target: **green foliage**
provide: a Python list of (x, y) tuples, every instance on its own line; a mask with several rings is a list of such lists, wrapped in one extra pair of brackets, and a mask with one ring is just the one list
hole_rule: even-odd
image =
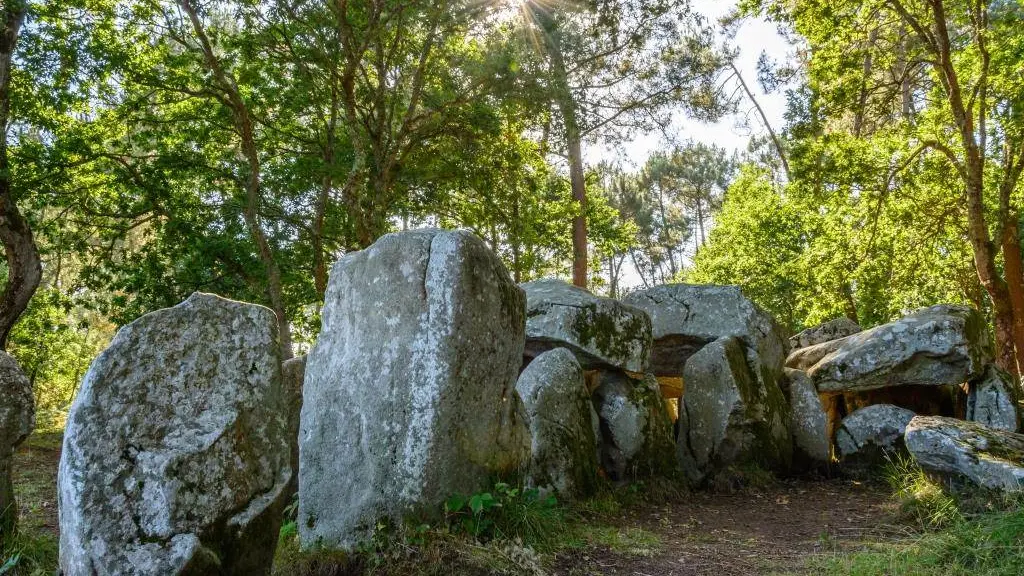
[(923, 529), (944, 527), (963, 519), (956, 499), (945, 491), (943, 487), (930, 478), (911, 457), (903, 455), (888, 457), (882, 475), (893, 491), (895, 497), (900, 503), (900, 513), (906, 520)]
[(25, 532), (19, 532), (0, 549), (0, 576), (44, 576), (52, 574), (58, 563), (58, 542), (56, 537), (49, 533), (29, 534)]
[(478, 493), (468, 497), (455, 494), (446, 501), (444, 509), (446, 526), (451, 533), (469, 535), (478, 540), (487, 541), (493, 539), (516, 540), (539, 551), (549, 551), (555, 538), (565, 530), (563, 514), (553, 494), (543, 495), (537, 488), (517, 488), (505, 483), (496, 483), (493, 492)]

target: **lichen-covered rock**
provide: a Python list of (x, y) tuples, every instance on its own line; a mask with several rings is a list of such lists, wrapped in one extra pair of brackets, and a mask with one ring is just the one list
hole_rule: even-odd
[(814, 327), (806, 329), (790, 338), (789, 342), (792, 350), (808, 347), (846, 337), (861, 332), (861, 326), (854, 321), (846, 317), (841, 317), (826, 322)]
[(288, 491), (294, 496), (298, 488), (299, 453), (298, 448), (298, 440), (302, 402), (302, 392), (307, 356), (302, 355), (283, 362), (282, 367), (282, 376), (285, 390), (288, 395), (288, 419), (287, 438), (290, 446), (292, 477)]
[(903, 449), (903, 437), (907, 424), (916, 416), (913, 412), (896, 406), (884, 404), (877, 404), (859, 409), (844, 418), (835, 436), (836, 451), (841, 462), (846, 465), (868, 465), (878, 463), (885, 454), (896, 452)]
[(994, 365), (989, 365), (982, 377), (970, 383), (967, 403), (966, 418), (992, 428), (1014, 432), (1019, 431), (1021, 421), (1018, 404), (1019, 386), (1009, 374)]
[(672, 425), (657, 381), (651, 374), (637, 380), (619, 372), (602, 373), (600, 385), (593, 391), (592, 400), (600, 422), (600, 454), (601, 464), (609, 478), (616, 481), (661, 474), (671, 474), (676, 468), (673, 455)]
[(785, 361), (785, 367), (803, 371), (807, 371), (824, 358), (830, 354), (841, 348), (845, 340), (841, 338), (793, 350)]
[(399, 521), (409, 513), (436, 511), (452, 493), (472, 494), (488, 487), (494, 476), (516, 471), (530, 459), (529, 434), (515, 386), (523, 355), (525, 332), (525, 296), (497, 257), (476, 236), (464, 231), (416, 230), (384, 236), (367, 249), (343, 256), (332, 269), (322, 314), (322, 330), (307, 360), (300, 433), (299, 530), (302, 545), (350, 548), (369, 537), (380, 519)]
[(773, 318), (744, 296), (737, 286), (671, 284), (634, 292), (624, 298), (624, 302), (645, 311), (651, 318), (654, 343), (652, 350), (650, 371), (659, 376), (677, 376), (683, 373), (683, 368), (688, 358), (710, 342), (726, 336), (734, 336), (742, 340), (744, 347), (754, 353), (759, 364), (754, 371), (766, 370), (770, 373), (766, 379), (777, 381), (781, 376), (787, 345), (781, 329)]
[(790, 408), (790, 425), (793, 438), (794, 458), (812, 466), (830, 463), (831, 447), (828, 416), (813, 383), (805, 373), (798, 370), (786, 369), (786, 375), (789, 383), (787, 389)]
[(969, 422), (946, 417), (929, 417), (919, 416), (912, 419), (905, 429), (905, 443), (908, 450), (919, 465), (926, 471), (943, 476), (955, 482), (967, 481), (980, 487), (1007, 492), (1018, 492), (1024, 489), (1024, 435), (990, 428), (975, 422)]
[(17, 520), (17, 507), (13, 491), (11, 472), (11, 461), (15, 450), (28, 436), (33, 430), (35, 421), (34, 400), (31, 383), (14, 359), (5, 352), (0, 351), (0, 544), (6, 535), (13, 533)]
[(69, 414), (59, 469), (60, 563), (64, 576), (211, 574), (269, 574), (276, 546), (286, 486), (291, 475), (287, 434), (287, 394), (283, 387), (276, 317), (270, 309), (197, 293), (178, 306), (150, 313), (120, 329), (111, 344), (91, 365)]
[(964, 306), (940, 305), (920, 310), (897, 321), (870, 329), (837, 341), (838, 347), (823, 357), (807, 370), (820, 392), (855, 391), (902, 385), (959, 385), (980, 376), (991, 357), (985, 321), (976, 310)]
[(755, 463), (776, 471), (788, 470), (792, 461), (792, 443), (786, 399), (773, 380), (766, 385), (751, 372), (741, 339), (734, 337), (723, 337), (706, 346), (687, 360), (684, 372), (686, 391), (682, 399), (676, 445), (680, 464), (691, 481), (697, 483), (735, 464)]
[(651, 321), (644, 312), (609, 298), (596, 296), (585, 290), (555, 279), (545, 279), (521, 284), (527, 298), (526, 349), (527, 356), (535, 356), (553, 348), (564, 347), (575, 353), (580, 364), (586, 369), (612, 368), (640, 373), (645, 370), (649, 361), (651, 345)]
[(530, 481), (535, 486), (554, 489), (560, 496), (570, 498), (589, 495), (595, 490), (598, 477), (597, 445), (592, 418), (593, 410), (580, 365), (571, 351), (562, 347), (540, 354), (520, 375), (515, 387), (523, 403), (529, 422), (531, 437), (531, 450)]

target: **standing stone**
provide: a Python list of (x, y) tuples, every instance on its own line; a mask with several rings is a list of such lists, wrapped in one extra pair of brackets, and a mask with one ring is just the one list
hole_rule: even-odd
[(794, 350), (804, 348), (846, 337), (861, 332), (862, 328), (854, 321), (846, 317), (840, 317), (807, 329), (789, 338), (790, 348)]
[(671, 284), (634, 292), (624, 298), (624, 302), (647, 312), (651, 319), (654, 342), (650, 369), (656, 376), (677, 376), (682, 373), (687, 359), (707, 344), (722, 337), (735, 336), (741, 340), (745, 349), (749, 350), (755, 372), (766, 371), (766, 375), (757, 378), (779, 381), (788, 346), (781, 329), (774, 319), (744, 296), (737, 286)]
[(288, 393), (283, 389), (276, 316), (270, 309), (197, 293), (178, 306), (150, 313), (120, 329), (109, 347), (92, 363), (69, 414), (59, 469), (60, 563), (64, 576), (216, 574), (242, 575), (269, 574), (277, 542), (285, 489), (291, 475), (287, 434)]
[(651, 347), (651, 321), (643, 311), (623, 304), (613, 299), (596, 296), (585, 290), (555, 279), (545, 279), (521, 284), (527, 296), (526, 351), (527, 356), (535, 356), (553, 348), (564, 347), (574, 352), (585, 370), (611, 368), (640, 373), (647, 369)]
[(619, 373), (603, 373), (599, 385), (593, 393), (592, 400), (600, 422), (600, 447), (601, 465), (610, 479), (616, 481), (662, 474), (672, 475), (676, 468), (673, 456), (672, 425), (657, 381), (651, 374), (638, 379)]
[(865, 466), (879, 463), (885, 454), (897, 452), (903, 448), (903, 437), (907, 424), (916, 416), (913, 412), (896, 406), (884, 404), (876, 404), (859, 409), (844, 418), (835, 438), (837, 453), (843, 464)]
[(991, 356), (985, 321), (976, 310), (963, 306), (940, 305), (920, 310), (897, 321), (870, 329), (837, 341), (838, 347), (823, 357), (807, 370), (820, 392), (861, 391), (900, 385), (929, 385), (938, 386), (962, 384), (981, 375)]
[(946, 417), (931, 417), (917, 416), (906, 426), (905, 441), (907, 449), (920, 466), (927, 471), (944, 477), (955, 482), (967, 481), (979, 487), (1007, 492), (1020, 492), (1024, 487), (1024, 435), (990, 428), (976, 422), (969, 422)]
[(597, 446), (592, 419), (593, 410), (585, 383), (582, 369), (572, 352), (562, 347), (539, 355), (520, 375), (516, 385), (517, 391), (523, 402), (530, 426), (532, 455), (530, 469), (531, 485), (552, 488), (562, 497), (571, 498), (590, 495), (595, 490), (598, 477)]
[(292, 478), (288, 490), (291, 499), (297, 493), (298, 485), (299, 455), (298, 440), (302, 402), (302, 392), (307, 356), (302, 355), (285, 361), (282, 365), (282, 376), (285, 389), (288, 395), (288, 419), (287, 438), (290, 446), (291, 456), (290, 460), (292, 472)]
[(992, 428), (1013, 432), (1020, 430), (1020, 417), (1018, 405), (1019, 386), (1009, 374), (994, 365), (989, 365), (982, 377), (969, 384), (966, 419), (980, 423)]
[(0, 351), (0, 546), (7, 535), (13, 534), (16, 527), (18, 510), (13, 491), (12, 472), (12, 460), (15, 449), (27, 438), (34, 428), (35, 420), (34, 399), (31, 383), (22, 371), (15, 359), (5, 352)]
[(789, 416), (786, 400), (777, 385), (766, 386), (756, 378), (747, 364), (741, 339), (735, 337), (723, 337), (707, 345), (687, 360), (683, 377), (687, 386), (681, 405), (677, 445), (678, 456), (684, 471), (692, 482), (698, 483), (735, 464), (756, 463), (773, 470), (786, 471), (792, 463), (792, 441), (788, 426)]
[(822, 402), (812, 381), (804, 372), (786, 368), (786, 375), (789, 382), (788, 392), (795, 457), (811, 465), (829, 464), (831, 457), (831, 446), (829, 430), (829, 420)]
[(333, 266), (323, 308), (321, 333), (307, 360), (300, 431), (299, 526), (302, 545), (348, 549), (369, 538), (381, 518), (399, 521), (409, 513), (436, 511), (451, 494), (471, 494), (486, 488), (495, 476), (515, 471), (529, 460), (529, 435), (515, 385), (524, 350), (525, 296), (496, 256), (476, 236), (463, 231), (416, 230), (384, 236), (367, 249), (344, 256)]

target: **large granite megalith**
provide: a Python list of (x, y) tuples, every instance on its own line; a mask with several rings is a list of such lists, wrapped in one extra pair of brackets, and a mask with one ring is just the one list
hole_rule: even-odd
[(912, 419), (906, 427), (904, 439), (907, 449), (918, 464), (929, 473), (941, 476), (955, 484), (972, 484), (983, 488), (1005, 492), (1021, 492), (1024, 488), (1024, 434), (990, 428), (982, 424), (938, 416), (930, 417), (919, 416)]
[(721, 472), (735, 464), (756, 463), (773, 470), (786, 471), (792, 463), (792, 440), (789, 425), (789, 407), (779, 387), (772, 381), (767, 385), (758, 379), (747, 364), (740, 338), (727, 336), (708, 344), (687, 361), (684, 373), (687, 389), (680, 403), (680, 417), (676, 442), (679, 459), (684, 471), (692, 482), (700, 482)]
[(177, 306), (148, 314), (120, 329), (111, 344), (91, 365), (69, 414), (59, 469), (60, 561), (64, 576), (224, 574), (237, 575), (268, 574), (273, 560), (290, 471), (290, 444), (287, 432), (288, 395), (283, 386), (276, 317), (268, 308), (197, 293)]
[(17, 522), (17, 510), (13, 489), (11, 465), (14, 451), (28, 436), (34, 428), (34, 399), (31, 383), (13, 357), (0, 350), (0, 546), (6, 537), (13, 533)]
[(545, 279), (521, 284), (527, 296), (526, 352), (527, 356), (536, 356), (544, 351), (559, 347), (569, 348), (574, 353), (584, 369), (617, 369), (638, 373), (643, 373), (649, 363), (651, 348), (651, 321), (643, 311), (612, 299), (596, 296), (585, 290), (555, 279)]
[(570, 498), (589, 495), (593, 492), (598, 481), (597, 443), (590, 396), (584, 382), (583, 370), (571, 351), (564, 348), (557, 348), (540, 355), (526, 367), (516, 383), (517, 391), (523, 402), (528, 419), (531, 435), (532, 456), (529, 474), (531, 483), (537, 487), (554, 489), (560, 496)]
[(524, 350), (525, 296), (496, 256), (473, 234), (429, 229), (387, 234), (367, 249), (344, 256), (332, 268), (322, 315), (322, 330), (306, 364), (300, 434), (299, 527), (302, 545), (349, 549), (370, 536), (377, 522), (385, 517), (398, 522), (409, 513), (437, 511), (445, 499), (455, 493), (469, 494), (485, 489), (494, 476), (518, 469), (529, 460), (529, 437), (515, 385)]
[[(939, 386), (960, 385), (981, 375), (992, 357), (984, 319), (976, 310), (964, 306), (938, 305), (919, 310), (895, 322), (875, 327), (842, 339), (824, 343), (801, 350), (802, 361), (795, 361), (792, 357), (788, 363), (791, 367), (806, 369), (820, 392), (857, 392), (887, 387), (910, 385)], [(818, 349), (825, 353), (819, 356)]]

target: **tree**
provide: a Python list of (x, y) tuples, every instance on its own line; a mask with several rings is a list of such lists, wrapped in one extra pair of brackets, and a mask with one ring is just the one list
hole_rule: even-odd
[(931, 0), (911, 3), (900, 0), (877, 0), (870, 2), (842, 2), (837, 4), (752, 2), (790, 24), (807, 40), (811, 54), (808, 70), (810, 84), (828, 116), (849, 112), (856, 137), (875, 138), (880, 132), (865, 132), (868, 113), (876, 114), (903, 131), (905, 147), (894, 164), (898, 169), (890, 181), (896, 183), (905, 171), (941, 159), (956, 178), (954, 193), (959, 199), (976, 272), (992, 306), (999, 365), (1018, 375), (1024, 364), (1024, 274), (1020, 246), (1020, 209), (1016, 194), (1024, 162), (1024, 92), (1019, 71), (1019, 56), (1024, 40), (1020, 25), (1024, 9), (1019, 4)]
[(579, 205), (573, 221), (573, 284), (585, 287), (588, 282), (586, 204), (586, 179), (583, 161), (583, 142), (639, 130), (649, 130), (667, 123), (664, 113), (669, 109), (680, 108), (705, 117), (713, 116), (721, 112), (715, 80), (721, 63), (708, 30), (701, 28), (685, 0), (628, 2), (620, 0), (601, 0), (593, 3), (575, 2), (556, 4), (531, 0), (524, 5), (526, 39), (539, 47), (544, 61), (532, 68), (533, 76), (544, 79), (550, 104), (559, 113), (551, 115), (568, 165), (573, 198)]

